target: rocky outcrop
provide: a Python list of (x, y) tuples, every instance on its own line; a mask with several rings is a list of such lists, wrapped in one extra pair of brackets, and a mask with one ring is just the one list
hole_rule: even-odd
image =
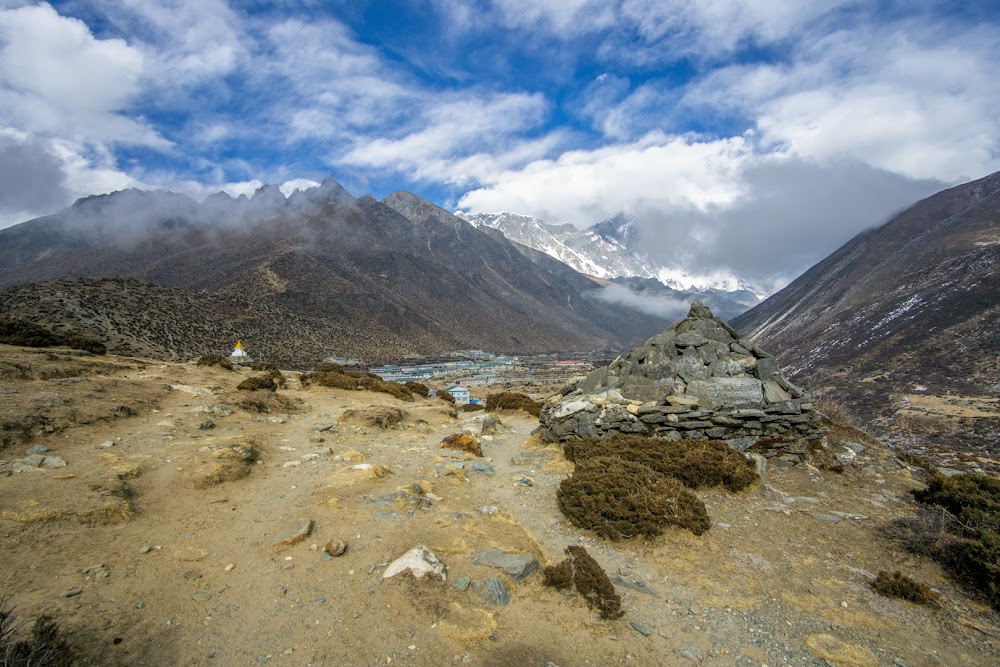
[(543, 439), (550, 441), (609, 436), (620, 433), (642, 434), (665, 439), (703, 438), (723, 440), (742, 452), (764, 436), (786, 440), (820, 439), (819, 420), (808, 393), (784, 379), (776, 359), (739, 337), (736, 331), (700, 303), (695, 302), (687, 316), (630, 353), (572, 383), (547, 402), (540, 415)]

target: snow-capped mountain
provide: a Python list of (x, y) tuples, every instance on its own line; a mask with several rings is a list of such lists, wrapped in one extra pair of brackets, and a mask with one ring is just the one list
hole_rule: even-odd
[(733, 294), (729, 297), (749, 308), (768, 296), (767, 291), (727, 271), (717, 271), (706, 274), (694, 274), (674, 266), (663, 266), (636, 248), (638, 244), (638, 233), (635, 225), (625, 216), (621, 214), (582, 230), (570, 224), (555, 225), (546, 223), (533, 216), (507, 212), (491, 213), (467, 213), (459, 211), (456, 215), (477, 227), (487, 227), (499, 230), (510, 240), (540, 251), (570, 266), (579, 272), (606, 279), (621, 277), (653, 278), (673, 289), (683, 291), (717, 291)]
[(658, 267), (647, 258), (630, 251), (620, 239), (629, 229), (625, 229), (619, 234), (617, 229), (611, 226), (581, 230), (570, 224), (551, 225), (532, 216), (506, 212), (494, 213), (465, 213), (460, 211), (455, 214), (476, 227), (487, 227), (499, 230), (510, 240), (543, 252), (582, 273), (608, 279), (618, 276), (637, 276), (647, 278), (655, 277)]

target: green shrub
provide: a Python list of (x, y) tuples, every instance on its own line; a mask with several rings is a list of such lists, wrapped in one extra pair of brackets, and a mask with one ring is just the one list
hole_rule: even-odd
[(966, 530), (976, 533), (986, 530), (1000, 533), (1000, 479), (992, 476), (965, 474), (949, 478), (934, 473), (929, 479), (926, 488), (913, 494), (920, 503), (935, 505), (942, 507), (955, 517)]
[(873, 588), (881, 595), (887, 597), (899, 598), (919, 604), (927, 604), (935, 598), (933, 591), (925, 584), (917, 582), (899, 571), (892, 572), (880, 571), (872, 584)]
[(522, 410), (536, 417), (540, 416), (542, 407), (542, 403), (531, 398), (523, 393), (513, 392), (502, 392), (495, 394), (491, 394), (487, 396), (485, 407), (487, 411), (495, 412), (506, 409)]
[(930, 556), (941, 563), (952, 576), (982, 594), (995, 609), (1000, 610), (1000, 480), (994, 477), (966, 474), (948, 478), (934, 472), (930, 478), (926, 488), (913, 494), (921, 504), (916, 515), (893, 522), (887, 529), (890, 534), (899, 539), (912, 551)]
[(106, 346), (101, 342), (75, 334), (71, 334), (63, 336), (56, 334), (45, 328), (29, 321), (11, 318), (0, 320), (0, 343), (29, 347), (66, 347), (81, 350), (100, 355), (106, 354)]
[(556, 565), (543, 568), (543, 581), (545, 585), (555, 587), (558, 591), (574, 587), (584, 598), (590, 608), (597, 608), (602, 618), (607, 620), (619, 618), (625, 613), (621, 608), (621, 600), (607, 574), (582, 546), (571, 545), (564, 550), (568, 557)]
[(598, 457), (611, 457), (642, 464), (659, 473), (678, 480), (689, 488), (695, 489), (722, 485), (730, 491), (739, 491), (755, 483), (759, 478), (754, 463), (745, 456), (719, 441), (701, 440), (684, 440), (672, 442), (635, 435), (622, 435), (604, 439), (594, 438), (567, 442), (564, 447), (565, 456), (571, 461), (579, 462)]
[(238, 390), (252, 391), (261, 389), (271, 391), (277, 391), (277, 386), (273, 378), (267, 375), (262, 375), (258, 376), (253, 376), (245, 379), (236, 386)]
[(596, 457), (577, 462), (573, 475), (562, 482), (557, 492), (557, 498), (560, 509), (575, 526), (594, 530), (598, 535), (614, 540), (643, 536), (655, 536), (661, 534), (666, 526), (678, 526), (700, 535), (708, 530), (711, 523), (703, 503), (680, 482), (639, 463), (618, 458)]
[(227, 370), (233, 370), (234, 367), (231, 361), (227, 358), (221, 355), (215, 354), (210, 354), (199, 357), (196, 363), (197, 366), (219, 366)]

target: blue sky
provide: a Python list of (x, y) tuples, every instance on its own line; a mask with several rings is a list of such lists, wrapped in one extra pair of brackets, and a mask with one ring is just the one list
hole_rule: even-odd
[(484, 211), (509, 210), (584, 226), (624, 211), (638, 221), (651, 249), (696, 271), (723, 267), (773, 285), (782, 283), (859, 231), (937, 189), (1000, 170), (1000, 6), (994, 2), (803, 0), (421, 0), (381, 1), (71, 0), (47, 3), (0, 0), (0, 227), (58, 210), (80, 196), (130, 187), (167, 188), (201, 198), (212, 192), (250, 193), (262, 183), (279, 183), (287, 193), (331, 175), (356, 195), (407, 189), (448, 208)]

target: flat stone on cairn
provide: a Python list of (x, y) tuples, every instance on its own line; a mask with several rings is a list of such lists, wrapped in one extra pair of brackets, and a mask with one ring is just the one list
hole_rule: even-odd
[(608, 366), (594, 370), (587, 377), (563, 388), (560, 393), (548, 400), (541, 413), (542, 437), (549, 442), (623, 434), (641, 434), (669, 440), (700, 438), (722, 440), (742, 452), (763, 436), (787, 440), (818, 439), (821, 435), (819, 416), (813, 412), (810, 395), (784, 378), (776, 359), (740, 336), (726, 322), (714, 316), (708, 307), (695, 301), (687, 317)]

